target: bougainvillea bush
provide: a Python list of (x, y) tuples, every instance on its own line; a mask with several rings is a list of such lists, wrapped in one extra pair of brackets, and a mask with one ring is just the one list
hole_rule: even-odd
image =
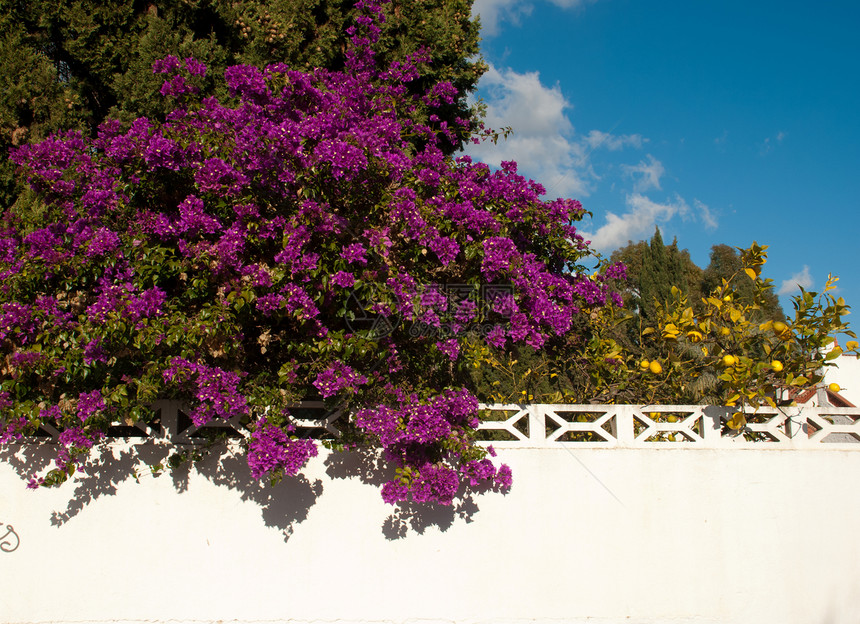
[(316, 441), (297, 437), (289, 409), (304, 400), (321, 399), (352, 414), (342, 442), (379, 445), (398, 476), (383, 486), (384, 499), (450, 503), (460, 486), (508, 487), (511, 470), (496, 466), (475, 440), (479, 402), (464, 386), (471, 351), (483, 345), (540, 344), (571, 329), (573, 319), (608, 303), (607, 283), (585, 275), (577, 264), (590, 252), (572, 224), (584, 214), (578, 201), (541, 201), (542, 187), (519, 176), (512, 162), (493, 172), (466, 157), (447, 157), (442, 146), (478, 129), (451, 127), (431, 117), (429, 127), (410, 120), (414, 106), (448, 106), (456, 93), (451, 85), (438, 84), (418, 102), (405, 89), (427, 58), (377, 69), (372, 50), (381, 13), (369, 2), (355, 31), (345, 70), (300, 72), (283, 65), (230, 67), (224, 74), (231, 100), (198, 99), (195, 84), (207, 69), (193, 59), (165, 58), (153, 67), (166, 78), (160, 93), (175, 103), (166, 120), (138, 119), (126, 127), (107, 121), (93, 140), (70, 132), (18, 150), (12, 155), (37, 199), (31, 209), (6, 212), (0, 235), (0, 312), (2, 441), (33, 434), (43, 422), (59, 429), (62, 449), (53, 470), (32, 480), (31, 486), (57, 484), (86, 463), (90, 451), (112, 425), (153, 419), (149, 404), (162, 397), (187, 400), (195, 426), (240, 415), (248, 433), (244, 441), (252, 474), (262, 479), (297, 473), (316, 451)]

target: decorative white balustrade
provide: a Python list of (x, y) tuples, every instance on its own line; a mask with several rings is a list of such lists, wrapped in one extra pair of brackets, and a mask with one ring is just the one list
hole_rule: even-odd
[(583, 448), (726, 448), (749, 447), (802, 448), (819, 447), (860, 450), (860, 408), (798, 407), (762, 408), (745, 412), (746, 426), (739, 431), (731, 430), (726, 423), (737, 410), (728, 407), (692, 405), (561, 405), (536, 404), (532, 405), (486, 405), (481, 430), (501, 434), (493, 444), (500, 447), (514, 446), (545, 447), (560, 445), (573, 445)]
[[(746, 426), (740, 431), (731, 430), (726, 423), (737, 410), (728, 407), (691, 405), (621, 405), (508, 404), (504, 405), (482, 405), (479, 439), (499, 447), (522, 447), (537, 448), (569, 445), (581, 448), (811, 448), (860, 450), (860, 408), (804, 407), (763, 408), (745, 412)], [(179, 401), (159, 401), (152, 406), (157, 416), (152, 426), (141, 422), (128, 426), (117, 426), (110, 431), (111, 437), (134, 439), (162, 439), (177, 444), (194, 444), (206, 441), (214, 433), (221, 433), (232, 439), (248, 435), (238, 416), (226, 421), (214, 420), (201, 427), (195, 427), (188, 415), (189, 409)], [(296, 432), (302, 436), (337, 439), (341, 432), (338, 426), (350, 416), (345, 409), (329, 409), (321, 402), (305, 402), (292, 410)], [(58, 431), (46, 423), (40, 433), (43, 438), (57, 438)]]

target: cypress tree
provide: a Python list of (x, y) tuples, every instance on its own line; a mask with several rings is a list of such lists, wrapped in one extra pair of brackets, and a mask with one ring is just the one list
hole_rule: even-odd
[(670, 258), (662, 238), (659, 228), (655, 228), (655, 233), (645, 251), (640, 279), (640, 313), (644, 321), (649, 324), (656, 319), (656, 304), (667, 300), (672, 286), (670, 264)]
[(626, 246), (614, 251), (609, 259), (611, 263), (623, 263), (626, 268), (626, 281), (622, 295), (624, 302), (624, 308), (632, 312), (638, 311), (641, 305), (640, 278), (642, 274), (645, 254), (649, 245), (644, 241), (639, 241), (635, 243), (629, 240)]

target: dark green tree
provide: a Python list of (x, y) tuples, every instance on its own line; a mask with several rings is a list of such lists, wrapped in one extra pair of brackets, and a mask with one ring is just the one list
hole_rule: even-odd
[(654, 322), (657, 304), (664, 304), (670, 300), (672, 286), (677, 287), (684, 295), (691, 295), (693, 300), (699, 299), (702, 270), (693, 263), (687, 250), (679, 250), (676, 239), (670, 246), (665, 246), (659, 229), (655, 229), (655, 233), (650, 242), (640, 241), (636, 243), (628, 242), (627, 246), (612, 253), (611, 262), (623, 262), (627, 268), (627, 277), (626, 290), (623, 294), (626, 308), (648, 325)]
[(695, 298), (701, 291), (703, 271), (693, 262), (687, 249), (679, 250), (676, 237), (669, 249), (669, 256), (673, 265), (672, 272), (679, 277), (680, 282), (680, 286), (691, 298)]
[[(170, 105), (156, 95), (164, 76), (152, 75), (152, 62), (169, 54), (195, 57), (209, 66), (208, 81), (202, 85), (216, 96), (214, 85), (226, 66), (242, 63), (260, 66), (279, 61), (303, 70), (317, 66), (337, 70), (344, 66), (348, 27), (355, 21), (355, 0), (89, 0), (0, 0), (0, 203), (8, 207), (19, 194), (7, 155), (11, 146), (38, 141), (55, 132), (73, 129), (92, 136), (104, 118), (113, 117), (128, 121), (139, 116), (158, 117)], [(384, 63), (402, 59), (425, 47), (433, 57), (410, 88), (416, 94), (441, 81), (451, 81), (458, 91), (454, 102), (439, 114), (439, 122), (453, 123), (456, 118), (476, 119), (465, 98), (486, 67), (478, 57), (478, 24), (470, 18), (471, 0), (423, 0), (419, 2), (396, 0), (385, 5), (386, 21), (376, 52)], [(419, 101), (416, 117), (428, 121)]]
[(668, 255), (659, 229), (655, 229), (655, 233), (644, 253), (642, 271), (639, 277), (639, 292), (640, 314), (646, 322), (655, 318), (655, 310), (656, 304), (667, 299), (672, 285), (672, 273)]
[(611, 262), (622, 262), (626, 268), (626, 281), (622, 293), (624, 301), (624, 308), (631, 311), (637, 311), (640, 305), (639, 300), (640, 289), (639, 284), (639, 278), (642, 272), (645, 254), (649, 244), (644, 241), (633, 242), (629, 240), (627, 245), (614, 251), (611, 256)]
[[(612, 262), (623, 262), (627, 267), (627, 280), (623, 294), (626, 308), (637, 318), (641, 317), (644, 326), (652, 325), (656, 302), (663, 304), (670, 300), (672, 286), (676, 286), (697, 310), (701, 304), (701, 299), (708, 296), (716, 289), (722, 286), (723, 280), (729, 281), (735, 299), (746, 305), (753, 305), (753, 283), (742, 270), (743, 265), (739, 250), (724, 244), (712, 246), (709, 265), (704, 271), (692, 261), (688, 249), (679, 250), (676, 239), (669, 247), (663, 244), (661, 233), (657, 230), (650, 241), (628, 242), (627, 246), (613, 252), (611, 258)], [(760, 304), (761, 310), (756, 313), (756, 318), (779, 320), (786, 318), (776, 295), (771, 291)]]

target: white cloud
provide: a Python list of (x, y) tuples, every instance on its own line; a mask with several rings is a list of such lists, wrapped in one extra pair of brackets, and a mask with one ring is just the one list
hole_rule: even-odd
[(689, 212), (689, 205), (677, 194), (672, 202), (658, 203), (638, 193), (634, 193), (626, 197), (626, 203), (629, 209), (625, 214), (619, 216), (611, 212), (607, 214), (606, 223), (592, 234), (583, 233), (584, 238), (591, 240), (593, 247), (599, 251), (604, 252), (610, 251), (624, 245), (630, 240), (637, 240), (645, 238), (653, 232), (655, 225), (659, 222), (665, 222), (676, 216), (686, 216)]
[[(569, 117), (572, 106), (559, 85), (549, 86), (542, 84), (538, 72), (519, 73), (509, 69), (500, 69), (491, 65), (479, 84), (486, 108), (485, 122), (487, 127), (498, 130), (510, 126), (514, 133), (496, 143), (488, 142), (468, 146), (465, 151), (474, 158), (494, 167), (499, 167), (503, 161), (516, 161), (522, 174), (535, 178), (547, 188), (547, 197), (587, 197), (600, 179), (591, 164), (591, 153), (600, 149), (610, 152), (629, 148), (640, 149), (648, 140), (639, 134), (617, 135), (599, 130), (577, 133)], [(676, 194), (662, 203), (645, 196), (648, 191), (661, 189), (661, 183), (666, 171), (664, 164), (650, 153), (637, 164), (608, 170), (607, 175), (627, 178), (633, 188), (626, 196), (622, 215), (608, 211), (604, 224), (591, 235), (582, 233), (598, 251), (612, 250), (630, 241), (650, 236), (655, 226), (676, 218), (696, 220), (709, 230), (718, 227), (717, 219), (706, 204), (696, 199), (692, 209), (681, 196)]]
[(637, 178), (634, 184), (634, 190), (638, 192), (643, 192), (652, 189), (661, 190), (660, 179), (665, 172), (665, 169), (661, 162), (654, 158), (651, 154), (647, 154), (648, 161), (642, 160), (639, 164), (634, 166), (628, 165), (622, 165), (623, 171), (629, 176)]
[(783, 131), (779, 131), (777, 134), (772, 137), (766, 137), (761, 145), (760, 143), (759, 155), (763, 156), (769, 153), (773, 148), (775, 144), (781, 144), (787, 135), (787, 133)]
[(558, 84), (551, 87), (542, 84), (538, 72), (519, 73), (509, 69), (500, 70), (490, 64), (489, 70), (480, 80), (480, 89), (485, 93), (486, 115), (485, 122), (488, 127), (498, 130), (510, 126), (514, 131), (508, 138), (495, 144), (489, 142), (467, 147), (466, 153), (492, 166), (498, 167), (502, 161), (514, 160), (519, 163), (521, 171), (545, 184), (549, 196), (583, 197), (590, 194), (592, 183), (598, 178), (589, 162), (589, 155), (596, 149), (618, 150), (628, 146), (639, 147), (648, 140), (639, 135), (620, 135), (594, 130), (584, 135), (578, 135), (567, 115), (572, 107)]
[(503, 20), (517, 24), (521, 16), (530, 14), (532, 10), (532, 4), (518, 0), (475, 0), (472, 9), (472, 16), (480, 16), (481, 32), (483, 37), (493, 36), (499, 33), (499, 23)]
[(614, 135), (596, 130), (591, 130), (583, 140), (594, 150), (601, 147), (613, 151), (617, 151), (629, 146), (638, 149), (640, 149), (644, 143), (648, 141), (639, 134), (627, 135)]
[(698, 199), (694, 199), (693, 205), (695, 210), (696, 210), (700, 219), (707, 229), (716, 229), (718, 226), (718, 222), (709, 207)]
[(587, 179), (593, 176), (586, 164), (585, 146), (574, 140), (574, 128), (565, 113), (571, 106), (562, 93), (559, 84), (549, 88), (543, 85), (537, 72), (519, 73), (509, 70), (500, 71), (491, 65), (488, 71), (481, 80), (481, 88), (488, 90), (486, 126), (496, 129), (509, 126), (515, 131), (505, 140), (500, 140), (497, 144), (485, 143), (468, 147), (467, 153), (493, 166), (499, 166), (502, 161), (515, 160), (534, 177), (546, 185), (552, 195), (579, 196), (588, 195)]
[(514, 125), (519, 132), (531, 135), (547, 135), (555, 133), (570, 134), (574, 129), (563, 112), (571, 106), (562, 93), (559, 84), (549, 88), (541, 84), (538, 72), (517, 73), (511, 70), (500, 71), (491, 65), (481, 81), (481, 86), (490, 90), (490, 99), (488, 103), (487, 122), (492, 128), (504, 125)]
[[(506, 21), (518, 25), (521, 17), (531, 14), (533, 7), (532, 2), (521, 0), (475, 0), (472, 9), (472, 16), (480, 16), (482, 35), (486, 37), (498, 34), (500, 21)], [(554, 4), (564, 9), (577, 8), (597, 1), (595, 0), (550, 0)]]
[(796, 273), (790, 278), (783, 281), (779, 291), (780, 296), (790, 294), (802, 288), (806, 290), (811, 289), (814, 283), (808, 266), (804, 265), (802, 271)]

